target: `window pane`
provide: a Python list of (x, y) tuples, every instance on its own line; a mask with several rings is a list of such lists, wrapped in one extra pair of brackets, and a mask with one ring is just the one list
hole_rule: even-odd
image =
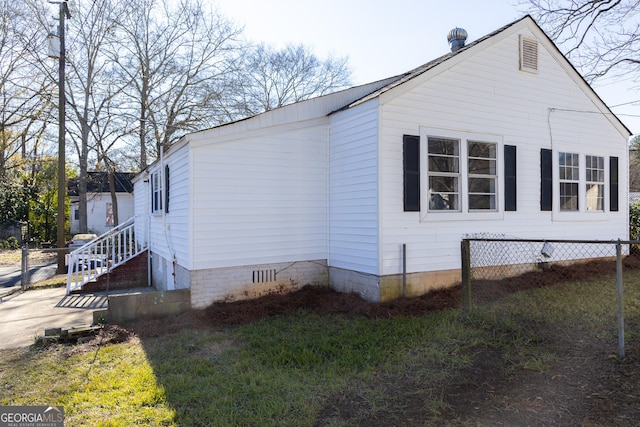
[(428, 138), (429, 167), (429, 171), (449, 173), (459, 173), (459, 141), (454, 139), (434, 138)]
[(496, 160), (489, 160), (473, 159), (469, 158), (469, 173), (473, 174), (496, 175)]
[(457, 177), (432, 176), (433, 177), (429, 177), (429, 210), (459, 210), (459, 181)]
[(469, 157), (476, 157), (481, 158), (496, 159), (496, 143), (490, 143), (473, 141), (469, 141), (469, 154), (468, 152)]
[(459, 210), (458, 205), (458, 194), (431, 193), (429, 197), (429, 210), (442, 210), (455, 211)]
[(429, 190), (433, 192), (453, 192), (457, 193), (459, 188), (458, 183), (458, 177), (433, 176), (429, 178)]
[(428, 137), (428, 151), (430, 154), (434, 154), (452, 156), (459, 156), (459, 145), (458, 140), (452, 139), (438, 138)]
[(496, 210), (496, 205), (495, 201), (496, 199), (494, 195), (469, 195), (469, 210)]
[(560, 183), (560, 211), (578, 211), (578, 183)]
[(469, 193), (478, 193), (495, 194), (496, 190), (496, 183), (495, 179), (491, 178), (469, 178)]
[(559, 174), (561, 180), (576, 180), (576, 182), (579, 178), (579, 167), (575, 166), (560, 166)]
[(586, 192), (586, 207), (587, 211), (604, 211), (604, 185), (600, 184), (588, 184)]
[(438, 172), (442, 172), (459, 173), (459, 158), (451, 157), (447, 157), (435, 156), (429, 155), (429, 171)]
[(604, 158), (596, 156), (586, 156), (586, 178), (587, 182), (604, 182)]
[(561, 152), (559, 155), (559, 176), (560, 180), (579, 180), (579, 158), (578, 154), (570, 153), (565, 153)]

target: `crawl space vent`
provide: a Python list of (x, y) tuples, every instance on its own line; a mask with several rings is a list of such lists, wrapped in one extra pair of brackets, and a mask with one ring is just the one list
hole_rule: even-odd
[(520, 35), (520, 70), (529, 72), (534, 73), (538, 73), (538, 43), (536, 39), (528, 38)]
[(266, 270), (253, 270), (253, 283), (261, 283), (276, 282), (276, 273), (277, 273), (275, 269), (270, 269)]

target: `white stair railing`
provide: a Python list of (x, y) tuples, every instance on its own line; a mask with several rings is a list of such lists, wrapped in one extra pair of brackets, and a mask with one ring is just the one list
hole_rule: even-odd
[(73, 291), (107, 273), (118, 266), (123, 264), (146, 250), (146, 246), (136, 242), (134, 232), (135, 224), (134, 217), (123, 223), (81, 247), (71, 252), (67, 256), (68, 275), (66, 292), (68, 296)]

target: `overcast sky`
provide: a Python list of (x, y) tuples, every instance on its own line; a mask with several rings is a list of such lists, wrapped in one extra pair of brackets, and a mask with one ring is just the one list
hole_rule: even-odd
[[(452, 28), (463, 27), (469, 35), (468, 43), (526, 15), (525, 10), (517, 4), (517, 0), (457, 0), (453, 1), (431, 0), (207, 0), (225, 16), (244, 28), (245, 37), (255, 42), (263, 42), (277, 47), (302, 43), (311, 49), (316, 56), (324, 58), (330, 55), (349, 58), (354, 85), (366, 83), (403, 73), (448, 52), (447, 34)], [(632, 81), (614, 82), (608, 80), (594, 86), (595, 90), (633, 133), (640, 133), (640, 90), (632, 90)], [(632, 104), (616, 107), (628, 103)]]

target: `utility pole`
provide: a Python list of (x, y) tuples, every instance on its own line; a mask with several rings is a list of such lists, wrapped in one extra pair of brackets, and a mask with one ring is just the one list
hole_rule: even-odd
[(59, 4), (59, 22), (58, 33), (60, 46), (59, 59), (59, 126), (58, 149), (58, 181), (57, 234), (57, 267), (58, 273), (64, 273), (65, 267), (65, 251), (61, 250), (65, 245), (65, 206), (66, 186), (65, 137), (66, 132), (65, 119), (65, 109), (66, 105), (65, 86), (65, 65), (66, 61), (65, 42), (65, 18), (71, 18), (66, 0), (58, 2), (48, 1), (52, 4)]

